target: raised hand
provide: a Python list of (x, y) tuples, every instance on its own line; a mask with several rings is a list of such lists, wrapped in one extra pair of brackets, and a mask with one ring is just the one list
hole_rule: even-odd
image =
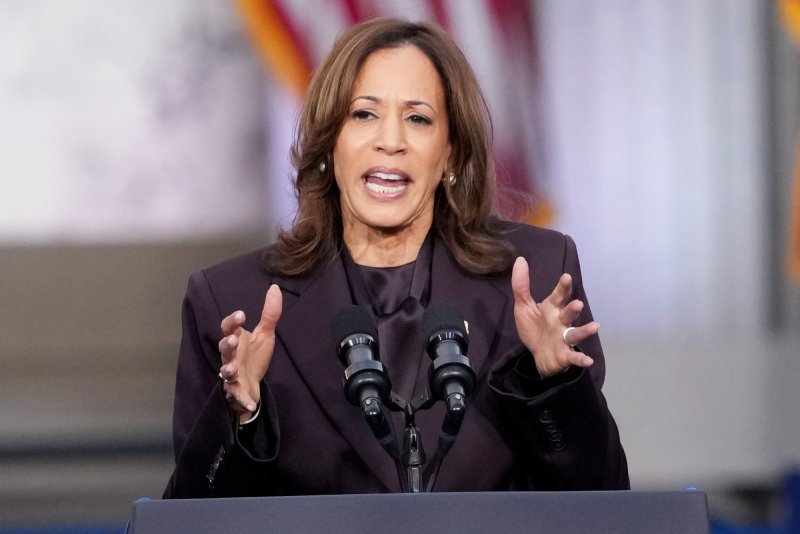
[(249, 419), (256, 410), (260, 399), (260, 383), (266, 373), (272, 357), (275, 343), (275, 329), (282, 310), (282, 295), (278, 286), (274, 284), (267, 291), (260, 321), (251, 333), (243, 327), (246, 319), (244, 312), (239, 310), (222, 319), (221, 326), (223, 337), (219, 343), (222, 365), (218, 376), (223, 379), (225, 395), (231, 411), (239, 416), (240, 422)]
[(535, 302), (530, 293), (530, 280), (528, 263), (524, 258), (518, 257), (513, 267), (511, 279), (512, 289), (515, 300), (514, 313), (517, 330), (521, 340), (533, 355), (538, 372), (543, 377), (555, 376), (572, 366), (588, 367), (593, 364), (592, 358), (580, 352), (573, 350), (573, 346), (579, 344), (585, 339), (599, 331), (599, 324), (593, 321), (584, 325), (572, 328), (572, 324), (583, 309), (585, 303), (576, 299), (570, 300), (572, 293), (572, 280), (570, 275), (566, 273), (562, 274), (556, 286), (548, 297), (539, 303)]

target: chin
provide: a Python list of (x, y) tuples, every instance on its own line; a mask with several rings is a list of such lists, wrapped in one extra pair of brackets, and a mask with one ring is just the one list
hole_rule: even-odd
[(373, 217), (364, 219), (367, 225), (374, 229), (389, 233), (396, 233), (410, 226), (414, 221), (414, 219), (406, 216), (402, 216), (396, 213), (394, 213), (383, 215), (384, 214), (374, 213)]
[(408, 228), (408, 225), (399, 224), (395, 225), (388, 225), (384, 223), (379, 225), (369, 225), (373, 230), (387, 235), (396, 235), (401, 233), (404, 229)]

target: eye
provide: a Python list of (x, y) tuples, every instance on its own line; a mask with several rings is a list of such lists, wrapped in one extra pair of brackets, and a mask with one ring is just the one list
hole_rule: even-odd
[(357, 110), (351, 113), (352, 118), (357, 121), (366, 121), (376, 116), (370, 111), (361, 109), (363, 110)]
[(407, 118), (411, 122), (416, 125), (431, 125), (431, 120), (423, 115), (414, 113)]

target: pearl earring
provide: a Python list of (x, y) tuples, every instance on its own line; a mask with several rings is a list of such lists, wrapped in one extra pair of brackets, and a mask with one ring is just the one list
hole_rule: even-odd
[(456, 177), (455, 173), (451, 173), (448, 175), (448, 179), (451, 186), (455, 185), (457, 181), (457, 177)]
[(327, 167), (327, 165), (325, 161), (323, 161), (319, 163), (318, 168), (320, 172), (320, 173), (324, 173), (326, 171)]

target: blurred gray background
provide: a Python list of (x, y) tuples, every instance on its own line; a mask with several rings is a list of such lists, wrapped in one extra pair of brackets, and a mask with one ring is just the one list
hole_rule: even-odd
[[(0, 370), (0, 528), (45, 525), (123, 525), (136, 497), (159, 497), (172, 469), (170, 423), (182, 293), (190, 272), (269, 241), (277, 224), (291, 220), (293, 202), (288, 193), (287, 146), (296, 104), (260, 61), (231, 0), (111, 1), (0, 0)], [(554, 207), (553, 227), (573, 235), (578, 245), (588, 294), (600, 325), (609, 369), (605, 391), (626, 447), (634, 489), (679, 489), (692, 485), (708, 492), (713, 515), (735, 521), (770, 520), (780, 513), (776, 496), (784, 475), (800, 461), (800, 290), (785, 274), (793, 167), (800, 124), (800, 51), (784, 36), (770, 0), (535, 0), (543, 139), (547, 148), (537, 186)]]

